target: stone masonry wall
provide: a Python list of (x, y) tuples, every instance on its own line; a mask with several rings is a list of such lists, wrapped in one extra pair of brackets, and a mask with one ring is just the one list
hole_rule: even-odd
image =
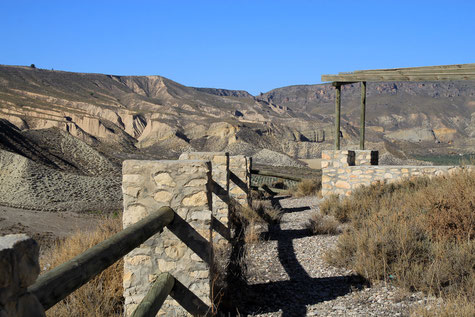
[[(211, 162), (211, 173), (213, 181), (215, 182), (224, 189), (227, 194), (229, 191), (229, 154), (225, 152), (186, 152), (181, 154), (179, 158), (181, 160), (203, 160)], [(228, 203), (225, 201), (214, 192), (212, 195), (212, 213), (216, 220), (220, 222), (223, 226), (222, 228), (227, 231), (229, 230), (228, 222), (229, 214), (229, 210)], [(214, 244), (226, 245), (226, 241), (225, 239), (229, 237), (229, 233), (223, 233), (224, 237), (217, 234), (213, 234), (213, 240)]]
[(27, 291), (27, 287), (33, 284), (36, 280), (40, 271), (38, 258), (39, 254), (39, 246), (34, 240), (23, 234), (13, 234), (0, 237), (0, 317), (44, 317), (45, 315), (43, 307), (35, 296)]
[(322, 151), (322, 195), (326, 197), (332, 194), (344, 196), (349, 196), (353, 190), (361, 186), (368, 186), (377, 182), (386, 182), (391, 183), (407, 177), (428, 176), (430, 177), (450, 173), (459, 168), (455, 166), (377, 166), (378, 162), (378, 152), (367, 150), (340, 150), (336, 151)]
[(377, 151), (365, 150), (354, 150), (353, 152), (355, 153), (354, 158), (355, 156), (354, 165), (357, 166), (363, 166), (378, 165), (379, 156), (379, 152)]
[(338, 168), (352, 166), (361, 166), (378, 165), (378, 151), (364, 150), (323, 150), (322, 153), (322, 159), (321, 163), (322, 169), (327, 168)]
[(428, 176), (430, 177), (438, 175), (447, 174), (459, 168), (455, 166), (368, 166), (353, 166), (342, 168), (327, 168), (323, 169), (322, 180), (322, 195), (325, 197), (334, 194), (345, 196), (349, 196), (353, 190), (361, 186), (368, 186), (376, 182), (394, 182), (406, 177)]
[[(130, 160), (123, 163), (123, 184), (124, 206), (123, 223), (125, 228), (164, 206), (170, 206), (176, 213), (172, 226), (165, 228), (163, 232), (152, 237), (125, 257), (124, 262), (124, 291), (126, 316), (130, 315), (146, 294), (158, 273), (163, 272), (169, 272), (183, 285), (184, 289), (188, 289), (199, 299), (187, 302), (194, 305), (197, 300), (210, 306), (210, 251), (211, 193), (209, 186), (211, 175), (211, 162), (196, 160), (162, 161), (144, 161)], [(169, 297), (165, 302), (158, 315), (177, 316), (185, 316), (190, 315), (177, 302)], [(186, 243), (180, 240), (177, 235), (187, 239)]]
[(322, 156), (321, 165), (322, 169), (329, 168), (337, 168), (351, 166), (355, 165), (355, 159), (354, 155), (355, 155), (354, 151), (344, 150), (337, 150), (333, 151), (325, 150), (322, 152)]
[[(230, 165), (229, 169), (236, 177), (244, 183), (240, 186), (234, 181), (230, 180), (229, 191), (231, 197), (235, 199), (238, 203), (244, 206), (250, 205), (251, 201), (250, 202), (251, 195), (249, 195), (249, 191), (251, 186), (251, 180), (252, 158), (242, 155), (230, 156)], [(241, 187), (247, 187), (245, 189)]]

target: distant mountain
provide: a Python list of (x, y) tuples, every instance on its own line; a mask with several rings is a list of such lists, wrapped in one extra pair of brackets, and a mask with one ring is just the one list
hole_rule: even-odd
[[(368, 83), (367, 92), (367, 105), (366, 124), (368, 128), (369, 138), (374, 141), (390, 142), (409, 152), (421, 153), (430, 151), (435, 153), (440, 152), (474, 152), (475, 122), (475, 81), (451, 81), (449, 82), (410, 82)], [(319, 85), (301, 85), (278, 88), (257, 97), (257, 99), (292, 109), (296, 113), (302, 112), (312, 116), (331, 116), (334, 112), (334, 89), (329, 83)], [(344, 123), (356, 128), (359, 124), (360, 106), (360, 84), (355, 84), (342, 86), (342, 115)]]
[[(329, 84), (292, 86), (275, 89), (255, 97), (244, 91), (209, 88), (187, 87), (161, 76), (121, 76), (54, 71), (18, 66), (0, 66), (0, 117), (7, 120), (21, 131), (60, 129), (81, 140), (115, 162), (129, 156), (176, 157), (184, 150), (215, 151), (227, 150), (233, 153), (253, 153), (265, 148), (299, 158), (319, 157), (322, 148), (331, 148), (333, 143), (334, 89)], [(383, 150), (388, 148), (401, 150), (408, 153), (426, 151), (473, 151), (474, 143), (475, 82), (420, 82), (368, 83), (367, 124), (368, 146)], [(354, 147), (358, 142), (360, 85), (352, 84), (342, 88), (342, 116), (343, 146)]]

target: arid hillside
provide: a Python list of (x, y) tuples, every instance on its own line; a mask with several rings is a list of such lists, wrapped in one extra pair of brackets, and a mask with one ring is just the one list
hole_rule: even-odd
[[(18, 66), (0, 66), (0, 164), (2, 168), (0, 204), (14, 207), (55, 210), (64, 209), (99, 209), (106, 205), (110, 209), (120, 208), (120, 166), (123, 159), (176, 159), (183, 151), (227, 151), (233, 154), (253, 155), (256, 163), (278, 166), (303, 166), (298, 159), (319, 158), (322, 150), (332, 148), (334, 136), (333, 124), (334, 98), (333, 88), (329, 84), (283, 87), (255, 97), (246, 92), (221, 89), (187, 87), (161, 76), (121, 76), (65, 72)], [(397, 156), (399, 160), (413, 156), (464, 153), (475, 154), (475, 82), (438, 82), (434, 83), (372, 83), (368, 84), (367, 148), (380, 150), (382, 155)], [(356, 147), (358, 143), (359, 103), (359, 86), (350, 85), (343, 88), (342, 147)], [(97, 204), (91, 203), (98, 192), (102, 198)]]
[[(387, 143), (387, 147), (402, 149), (406, 154), (451, 153), (474, 153), (475, 119), (475, 82), (470, 81), (410, 82), (368, 83), (367, 98), (367, 131), (370, 140), (376, 142), (383, 141)], [(257, 97), (257, 99), (292, 109), (296, 112), (306, 113), (312, 116), (331, 116), (334, 111), (334, 88), (329, 84), (321, 85), (301, 85), (278, 88)], [(359, 120), (360, 84), (343, 85), (342, 92), (342, 117), (344, 124), (358, 128)]]

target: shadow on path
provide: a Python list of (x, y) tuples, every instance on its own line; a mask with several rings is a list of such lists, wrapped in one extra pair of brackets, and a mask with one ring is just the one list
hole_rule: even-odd
[[(361, 289), (365, 284), (364, 279), (359, 276), (340, 276), (320, 278), (313, 278), (309, 276), (297, 259), (293, 244), (293, 239), (297, 239), (305, 237), (309, 235), (309, 231), (305, 229), (282, 230), (279, 223), (276, 225), (269, 225), (269, 231), (264, 234), (265, 238), (272, 240), (277, 240), (278, 259), (288, 275), (290, 280), (259, 284), (247, 285), (245, 291), (242, 305), (238, 308), (242, 316), (247, 316), (251, 314), (270, 313), (282, 310), (282, 316), (287, 317), (293, 316), (298, 317), (307, 315), (307, 311), (306, 306), (316, 304), (320, 302), (331, 300), (335, 298), (349, 293), (354, 289)], [(281, 208), (284, 213), (291, 212), (297, 212), (310, 209), (305, 207), (283, 209), (278, 201), (282, 198), (272, 198), (272, 205), (277, 208)]]

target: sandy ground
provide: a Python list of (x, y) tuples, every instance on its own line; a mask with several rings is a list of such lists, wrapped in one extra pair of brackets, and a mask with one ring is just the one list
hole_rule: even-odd
[(41, 247), (46, 247), (55, 240), (59, 238), (63, 238), (79, 230), (84, 231), (92, 231), (96, 226), (100, 216), (92, 214), (68, 212), (54, 212), (38, 211), (22, 209), (0, 206), (0, 236), (8, 234), (19, 233), (25, 233), (34, 238), (39, 242)]
[(301, 161), (305, 162), (308, 166), (309, 168), (316, 169), (321, 169), (321, 159), (298, 159)]

